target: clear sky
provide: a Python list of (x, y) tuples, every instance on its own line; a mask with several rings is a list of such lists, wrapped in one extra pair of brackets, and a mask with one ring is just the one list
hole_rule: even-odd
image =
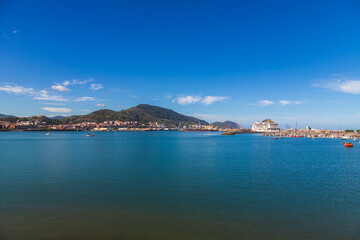
[(355, 1), (105, 1), (0, 1), (0, 113), (22, 116), (43, 114), (50, 116), (84, 114), (103, 108), (118, 110), (144, 103), (170, 108), (181, 113), (198, 117), (211, 122), (217, 120), (233, 120), (248, 128), (253, 121), (271, 118), (283, 125), (294, 126), (296, 122), (302, 127), (308, 124), (314, 128), (360, 129), (360, 3)]

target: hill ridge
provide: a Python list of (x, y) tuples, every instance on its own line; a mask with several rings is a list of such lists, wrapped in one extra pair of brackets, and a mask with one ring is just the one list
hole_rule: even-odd
[(101, 109), (93, 112), (86, 115), (82, 115), (67, 117), (59, 120), (64, 123), (77, 123), (87, 121), (92, 122), (117, 121), (137, 121), (142, 123), (153, 122), (157, 122), (165, 124), (170, 125), (176, 126), (180, 124), (186, 125), (193, 124), (199, 124), (199, 122), (203, 125), (209, 125), (206, 121), (193, 117), (184, 115), (176, 112), (173, 110), (153, 105), (145, 104), (138, 104), (140, 105), (123, 110), (119, 111), (115, 111), (110, 109)]

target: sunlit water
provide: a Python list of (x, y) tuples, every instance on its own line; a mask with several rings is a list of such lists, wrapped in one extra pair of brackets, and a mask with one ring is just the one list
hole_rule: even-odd
[(94, 138), (86, 138), (84, 132), (55, 132), (48, 136), (41, 132), (27, 133), (0, 132), (0, 239), (118, 239), (122, 240), (231, 239), (360, 239), (360, 144), (354, 142), (354, 148), (346, 149), (338, 139), (313, 139), (292, 138), (275, 140), (255, 134), (222, 136), (218, 133), (162, 132), (97, 132)]

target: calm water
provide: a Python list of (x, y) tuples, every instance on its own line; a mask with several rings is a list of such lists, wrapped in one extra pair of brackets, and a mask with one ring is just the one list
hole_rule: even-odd
[(111, 132), (97, 133), (95, 138), (86, 138), (83, 133), (54, 133), (50, 136), (40, 133), (3, 133), (0, 137), (0, 239), (118, 239), (122, 240), (219, 239), (360, 239), (360, 143), (355, 143), (353, 149), (345, 149), (338, 139), (274, 139), (257, 135), (222, 136), (216, 133), (162, 132)]

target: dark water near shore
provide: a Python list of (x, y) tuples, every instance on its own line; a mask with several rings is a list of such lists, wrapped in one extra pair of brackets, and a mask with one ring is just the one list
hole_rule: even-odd
[(42, 132), (26, 133), (0, 133), (0, 239), (118, 239), (122, 240), (211, 239), (360, 239), (360, 143), (354, 143), (354, 148), (346, 150), (338, 139), (274, 139), (253, 134), (222, 136), (216, 133), (162, 132), (98, 132), (94, 138), (86, 138), (82, 132), (57, 132), (48, 137)]

